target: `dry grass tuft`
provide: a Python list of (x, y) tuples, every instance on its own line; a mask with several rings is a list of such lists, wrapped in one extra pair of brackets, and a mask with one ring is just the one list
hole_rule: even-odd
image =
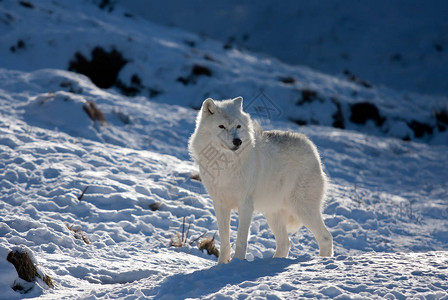
[(43, 278), (43, 280), (47, 285), (48, 286), (51, 288), (55, 287), (54, 286), (54, 283), (51, 277), (45, 274), (44, 273), (42, 280)]
[(73, 232), (75, 238), (78, 239), (82, 239), (86, 244), (90, 244), (90, 241), (88, 239), (81, 230), (80, 228), (75, 228), (74, 225), (72, 225), (66, 224), (66, 226), (69, 230)]
[(94, 102), (90, 101), (86, 101), (88, 102), (83, 106), (83, 110), (85, 111), (92, 121), (97, 121), (102, 125), (106, 125), (107, 123), (106, 119), (103, 113), (97, 106)]
[(206, 250), (209, 255), (214, 255), (217, 257), (219, 257), (219, 251), (215, 244), (215, 235), (212, 237), (204, 237), (200, 243), (199, 242), (198, 247), (201, 251)]
[(183, 247), (187, 244), (186, 243), (181, 236), (179, 232), (177, 232), (175, 236), (172, 237), (170, 243), (170, 247)]
[(169, 246), (178, 247), (183, 247), (188, 245), (192, 245), (205, 235), (205, 233), (199, 236), (195, 239), (188, 241), (188, 237), (190, 228), (191, 227), (191, 223), (188, 224), (188, 228), (185, 232), (185, 225), (186, 217), (183, 218), (182, 232), (177, 232), (176, 235), (172, 237)]
[(188, 236), (191, 224), (190, 222), (187, 230), (185, 234), (185, 225), (186, 217), (183, 218), (182, 233), (177, 232), (175, 236), (171, 238), (170, 246), (178, 247), (182, 247), (187, 245)]

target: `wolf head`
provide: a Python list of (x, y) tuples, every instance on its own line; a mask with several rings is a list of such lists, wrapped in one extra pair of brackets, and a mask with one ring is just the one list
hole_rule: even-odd
[(230, 100), (217, 101), (209, 98), (204, 101), (196, 121), (196, 127), (195, 131), (190, 139), (189, 146), (190, 152), (194, 158), (205, 148), (211, 146), (217, 150), (223, 152), (239, 154), (247, 148), (253, 146), (255, 142), (254, 135), (254, 124), (249, 115), (242, 110), (243, 97), (238, 97)]

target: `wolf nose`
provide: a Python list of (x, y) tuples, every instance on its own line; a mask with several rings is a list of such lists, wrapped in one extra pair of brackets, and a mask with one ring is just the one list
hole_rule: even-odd
[(233, 139), (233, 144), (238, 147), (242, 144), (242, 140), (238, 138), (234, 138), (236, 139)]

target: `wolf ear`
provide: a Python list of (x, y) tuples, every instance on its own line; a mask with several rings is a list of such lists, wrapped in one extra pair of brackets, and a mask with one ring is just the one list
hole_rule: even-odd
[(239, 97), (233, 99), (234, 102), (236, 106), (240, 108), (241, 111), (242, 109), (242, 105), (243, 99), (240, 95)]
[(213, 100), (212, 98), (208, 98), (203, 102), (202, 107), (202, 112), (206, 114), (212, 115), (216, 113), (217, 109), (216, 105)]

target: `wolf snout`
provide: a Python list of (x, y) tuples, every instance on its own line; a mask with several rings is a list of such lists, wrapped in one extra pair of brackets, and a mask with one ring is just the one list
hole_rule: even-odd
[(241, 146), (242, 142), (242, 140), (238, 138), (234, 138), (236, 139), (233, 139), (233, 145), (237, 147)]

